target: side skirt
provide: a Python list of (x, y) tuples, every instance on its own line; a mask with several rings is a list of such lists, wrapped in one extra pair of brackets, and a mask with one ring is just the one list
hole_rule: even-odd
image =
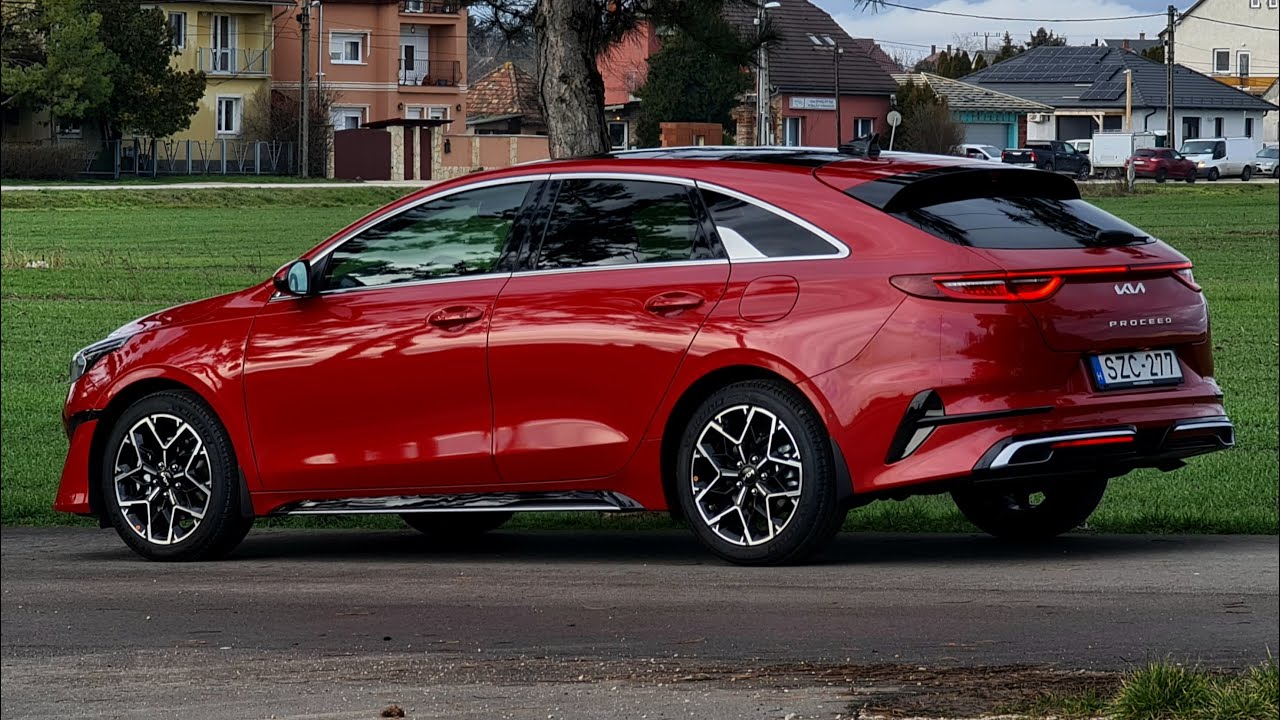
[(645, 510), (641, 505), (626, 495), (608, 491), (564, 491), (560, 492), (496, 493), (480, 493), (445, 495), (394, 496), (305, 501), (285, 505), (270, 514), (275, 515), (381, 514), (448, 512), (559, 512), (574, 511), (631, 512)]

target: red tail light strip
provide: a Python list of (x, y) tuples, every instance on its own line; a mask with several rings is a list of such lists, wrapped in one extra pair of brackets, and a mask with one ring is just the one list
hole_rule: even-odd
[(1052, 297), (1069, 279), (1085, 277), (1095, 279), (1173, 274), (1178, 280), (1193, 290), (1200, 291), (1200, 286), (1194, 282), (1191, 262), (1177, 262), (1140, 265), (1126, 265), (1005, 272), (989, 272), (931, 275), (896, 276), (890, 279), (893, 285), (907, 294), (923, 297), (995, 302), (1032, 302)]
[(1050, 445), (1050, 449), (1054, 450), (1095, 446), (1121, 444), (1126, 444), (1134, 442), (1133, 436), (1118, 436), (1116, 437), (1098, 437), (1057, 442)]

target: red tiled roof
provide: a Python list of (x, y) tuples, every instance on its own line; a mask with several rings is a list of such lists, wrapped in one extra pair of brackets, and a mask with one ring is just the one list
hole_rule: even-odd
[(467, 94), (467, 109), (469, 118), (507, 116), (519, 116), (531, 120), (542, 121), (538, 89), (534, 78), (511, 62), (505, 62), (469, 86)]

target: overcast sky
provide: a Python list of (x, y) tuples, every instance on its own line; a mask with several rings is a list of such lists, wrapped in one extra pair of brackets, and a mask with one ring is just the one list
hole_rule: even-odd
[[(1070, 44), (1091, 44), (1095, 38), (1137, 38), (1140, 32), (1146, 31), (1148, 38), (1154, 38), (1165, 25), (1164, 13), (1169, 3), (1164, 0), (890, 0), (896, 4), (954, 12), (989, 16), (1027, 18), (1023, 21), (986, 20), (932, 14), (882, 6), (878, 11), (862, 10), (854, 0), (812, 0), (829, 13), (854, 37), (873, 37), (891, 54), (916, 58), (928, 53), (930, 45), (955, 44), (958, 36), (982, 47), (984, 33), (989, 34), (989, 47), (997, 47), (1004, 32), (1009, 31), (1017, 41), (1024, 42), (1037, 27), (1044, 26), (1067, 38)], [(1155, 13), (1159, 17), (1103, 22), (1044, 22), (1049, 19), (1068, 18), (1100, 18), (1146, 14)], [(1173, 3), (1184, 11), (1191, 0)]]

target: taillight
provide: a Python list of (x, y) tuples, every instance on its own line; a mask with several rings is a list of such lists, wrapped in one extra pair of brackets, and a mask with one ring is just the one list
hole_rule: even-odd
[(927, 298), (993, 302), (1031, 302), (1043, 300), (1052, 296), (1067, 282), (1077, 278), (1100, 280), (1109, 278), (1146, 277), (1172, 273), (1177, 279), (1194, 290), (1201, 290), (1192, 277), (1190, 262), (1126, 266), (1110, 266), (1029, 271), (895, 276), (889, 280), (893, 286), (910, 295)]
[(1033, 151), (1029, 153), (1030, 160), (1032, 163), (1036, 162), (1036, 155), (1034, 151)]

